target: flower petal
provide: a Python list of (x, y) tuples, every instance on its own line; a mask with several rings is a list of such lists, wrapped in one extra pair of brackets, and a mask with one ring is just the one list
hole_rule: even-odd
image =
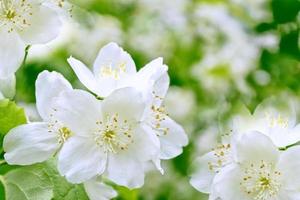
[(160, 134), (159, 139), (160, 139), (161, 147), (161, 159), (170, 159), (175, 157), (182, 153), (182, 148), (188, 144), (188, 138), (183, 128), (173, 120), (169, 117), (165, 117), (165, 120), (162, 121), (160, 125), (161, 125), (161, 129), (166, 130), (167, 130), (166, 134)]
[(8, 98), (13, 98), (15, 94), (16, 86), (16, 79), (14, 74), (12, 75), (4, 78), (0, 78), (0, 90), (3, 95)]
[(300, 187), (300, 177), (296, 174), (300, 174), (300, 159), (296, 159), (299, 157), (300, 153), (300, 146), (294, 146), (296, 147), (292, 147), (285, 151), (281, 153), (281, 155), (278, 164), (278, 171), (280, 171), (283, 177), (282, 178), (283, 182), (282, 185), (288, 190), (295, 190), (299, 191)]
[(205, 193), (210, 193), (211, 191), (211, 187), (214, 178), (216, 174), (215, 170), (210, 168), (210, 163), (217, 163), (218, 158), (214, 155), (214, 152), (210, 152), (198, 158), (197, 159), (193, 165), (195, 166), (196, 170), (194, 174), (192, 174), (190, 182), (193, 187), (199, 191)]
[(119, 116), (123, 119), (138, 121), (140, 120), (142, 116), (145, 109), (145, 105), (143, 101), (142, 95), (136, 89), (127, 87), (129, 88), (125, 88), (119, 89), (113, 92), (113, 93), (103, 100), (102, 105), (104, 115), (112, 115), (118, 113)]
[(71, 129), (76, 135), (88, 136), (88, 135), (93, 133), (97, 127), (96, 122), (102, 119), (101, 102), (94, 97), (94, 96), (89, 93), (82, 90), (72, 90), (68, 91), (65, 91), (61, 93), (59, 97), (55, 99), (54, 105), (57, 110), (54, 114), (55, 118), (56, 118), (61, 122)]
[(106, 174), (109, 179), (119, 185), (121, 185), (132, 189), (133, 188), (137, 188), (141, 187), (144, 183), (144, 176), (145, 176), (143, 164), (134, 158), (126, 157), (116, 154), (111, 154), (108, 159), (107, 174)]
[(58, 36), (62, 23), (61, 24), (60, 18), (56, 12), (49, 8), (48, 7), (37, 4), (38, 5), (33, 5), (32, 12), (33, 13), (29, 19), (28, 18), (28, 23), (30, 23), (30, 25), (25, 29), (21, 29), (23, 30), (18, 32), (23, 41), (27, 44), (41, 44), (46, 43), (52, 40)]
[(150, 127), (146, 125), (142, 124), (143, 125), (138, 125), (133, 132), (134, 132), (133, 137), (132, 136), (134, 142), (130, 145), (128, 150), (124, 152), (123, 156), (126, 157), (126, 156), (133, 157), (138, 160), (142, 162), (151, 161), (154, 157), (158, 157), (159, 153), (159, 149), (160, 143), (158, 137), (154, 134)]
[(241, 179), (241, 173), (240, 168), (236, 165), (238, 164), (232, 164), (225, 166), (215, 177), (212, 187), (213, 196), (218, 197), (223, 200), (252, 200), (248, 194), (247, 196), (247, 193), (243, 191), (240, 185)]
[(5, 137), (3, 143), (3, 147), (5, 152), (6, 152), (4, 156), (6, 160), (9, 164), (26, 165), (34, 164), (35, 163), (42, 162), (46, 160), (50, 157), (57, 151), (59, 147), (58, 138), (56, 134), (52, 132), (48, 132), (48, 127), (47, 123), (31, 123), (29, 124), (21, 125), (11, 130)]
[(236, 156), (237, 161), (243, 163), (243, 164), (261, 162), (261, 159), (262, 160), (269, 163), (277, 163), (279, 156), (279, 152), (277, 148), (268, 137), (261, 133), (256, 131), (252, 131), (243, 134), (239, 134), (233, 141), (233, 151)]
[(87, 194), (90, 200), (109, 200), (117, 196), (117, 192), (110, 186), (109, 186), (94, 178), (88, 181), (84, 182), (84, 187)]
[(25, 45), (16, 33), (12, 32), (11, 33), (7, 33), (7, 32), (2, 30), (1, 32), (0, 30), (0, 39), (1, 37), (0, 44), (0, 77), (7, 77), (13, 75), (21, 65), (25, 55)]
[(71, 56), (68, 60), (68, 62), (74, 71), (81, 83), (87, 88), (91, 91), (99, 95), (101, 94), (101, 90), (99, 89), (101, 85), (97, 81), (95, 77), (85, 64), (84, 64), (80, 61), (72, 57)]
[(58, 169), (61, 175), (65, 176), (68, 181), (72, 183), (81, 183), (86, 181), (97, 175), (102, 174), (105, 169), (106, 165), (106, 161), (107, 155), (100, 150), (93, 139), (76, 136), (73, 136), (66, 141), (63, 146), (59, 154), (58, 163)]
[(52, 102), (54, 98), (59, 96), (59, 94), (63, 91), (71, 90), (72, 88), (71, 84), (60, 74), (56, 72), (42, 71), (38, 76), (36, 82), (36, 103), (38, 111), (41, 117), (45, 120), (47, 120), (50, 116), (50, 114), (53, 114), (53, 109)]
[(128, 74), (132, 74), (136, 73), (136, 67), (134, 62), (130, 55), (115, 43), (112, 42), (102, 47), (94, 63), (94, 68), (93, 66), (94, 74), (96, 75), (100, 75), (103, 67), (110, 67), (113, 69), (117, 69), (122, 65), (126, 66), (124, 72)]

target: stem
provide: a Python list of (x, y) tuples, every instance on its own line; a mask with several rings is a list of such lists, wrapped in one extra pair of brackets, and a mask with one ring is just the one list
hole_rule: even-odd
[(1, 165), (7, 162), (4, 160), (0, 160), (0, 165)]
[(31, 46), (29, 45), (27, 45), (25, 49), (25, 54), (21, 67), (24, 67), (25, 66), (28, 55), (29, 50)]

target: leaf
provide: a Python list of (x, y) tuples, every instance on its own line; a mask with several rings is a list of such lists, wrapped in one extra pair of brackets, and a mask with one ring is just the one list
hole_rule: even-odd
[(51, 181), (53, 185), (53, 196), (52, 200), (89, 200), (89, 199), (86, 193), (82, 184), (72, 184), (66, 181), (65, 177), (61, 177), (56, 169), (56, 163), (52, 160), (49, 161), (45, 163), (46, 171), (51, 180)]
[(13, 102), (7, 99), (3, 99), (5, 100), (0, 100), (0, 133), (1, 135), (5, 135), (9, 130), (19, 125), (26, 123), (26, 116), (23, 108), (19, 107)]
[(51, 200), (53, 194), (52, 183), (50, 178), (46, 172), (43, 164), (38, 164), (32, 166), (24, 167), (13, 170), (9, 172), (2, 177), (2, 181), (4, 184), (6, 199), (9, 200)]
[(115, 185), (115, 188), (118, 193), (118, 195), (117, 199), (120, 200), (137, 200), (139, 195), (138, 196), (138, 191), (140, 190), (136, 189), (131, 190), (125, 187), (121, 186), (119, 186)]

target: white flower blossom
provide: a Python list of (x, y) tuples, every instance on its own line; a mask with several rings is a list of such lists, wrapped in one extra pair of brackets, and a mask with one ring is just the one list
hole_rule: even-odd
[(246, 108), (239, 114), (233, 117), (232, 124), (233, 131), (237, 133), (241, 133), (249, 131), (254, 130), (258, 131), (268, 136), (273, 142), (276, 146), (281, 148), (297, 143), (300, 139), (300, 125), (296, 123), (296, 114), (294, 105), (288, 107), (280, 104), (276, 106), (275, 102), (279, 102), (279, 98), (275, 99), (270, 98), (259, 104), (252, 115)]
[(71, 135), (70, 130), (56, 119), (54, 115), (56, 108), (52, 106), (52, 101), (58, 96), (60, 92), (65, 91), (72, 90), (72, 88), (68, 81), (61, 75), (55, 72), (43, 71), (38, 77), (36, 83), (36, 103), (38, 112), (43, 120), (42, 122), (35, 122), (18, 126), (9, 131), (9, 133), (4, 137), (3, 146), (5, 152), (4, 157), (8, 164), (27, 165), (45, 161), (55, 154), (63, 144)]
[(25, 55), (25, 46), (28, 45), (46, 43), (53, 39), (58, 35), (60, 26), (60, 19), (56, 12), (44, 5), (38, 0), (0, 0), (0, 29), (1, 27), (0, 36), (1, 39), (0, 44), (0, 77), (6, 77), (12, 75), (20, 66)]
[(158, 168), (162, 171), (160, 167), (160, 159), (170, 159), (182, 153), (182, 147), (187, 145), (188, 141), (186, 134), (182, 127), (169, 117), (163, 104), (163, 101), (169, 87), (169, 77), (167, 73), (167, 66), (163, 64), (163, 60), (159, 58), (152, 61), (144, 67), (138, 72), (136, 72), (135, 64), (130, 55), (121, 48), (116, 43), (110, 43), (101, 49), (97, 58), (94, 64), (94, 73), (91, 73), (85, 65), (72, 57), (68, 60), (80, 80), (86, 87), (99, 96), (104, 97), (108, 95), (118, 88), (123, 88), (128, 86), (133, 87), (142, 94), (143, 100), (146, 104), (146, 108), (143, 114), (142, 120), (151, 127), (154, 135), (159, 136), (161, 152), (159, 156), (153, 159)]
[(116, 183), (130, 188), (134, 188), (142, 186), (144, 182), (144, 165), (152, 159), (159, 151), (159, 141), (148, 126), (141, 122), (145, 108), (145, 104), (141, 94), (133, 88), (123, 88), (113, 92), (101, 102), (88, 92), (78, 90), (63, 92), (56, 101), (58, 109), (56, 116), (72, 130), (74, 136), (67, 140), (63, 146), (59, 154), (58, 165), (59, 172), (67, 178), (67, 180), (73, 183), (80, 183), (99, 175), (103, 174)]
[(292, 147), (281, 153), (268, 137), (261, 133), (253, 131), (241, 135), (236, 138), (233, 148), (235, 157), (235, 162), (222, 168), (216, 176), (213, 182), (213, 191), (211, 199), (218, 199), (214, 197), (218, 197), (223, 200), (272, 200), (270, 199), (285, 200), (289, 199), (294, 200), (299, 199), (300, 178), (295, 174), (299, 174), (300, 164), (298, 157), (300, 152), (299, 146)]

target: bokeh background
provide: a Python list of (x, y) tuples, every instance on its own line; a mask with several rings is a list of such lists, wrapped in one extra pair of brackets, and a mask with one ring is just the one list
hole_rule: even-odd
[(17, 73), (17, 86), (16, 101), (25, 108), (31, 121), (39, 120), (35, 108), (34, 83), (39, 72), (46, 69), (61, 72), (77, 88), (83, 88), (76, 77), (66, 60), (71, 55), (91, 66), (100, 48), (110, 41), (116, 42), (132, 55), (138, 68), (142, 67), (153, 59), (161, 56), (169, 67), (169, 72), (171, 79), (171, 86), (165, 102), (168, 112), (173, 118), (183, 125), (190, 139), (190, 143), (184, 150), (183, 154), (172, 160), (163, 163), (166, 173), (163, 177), (158, 172), (150, 170), (146, 178), (144, 187), (140, 189), (131, 191), (124, 188), (119, 189), (119, 199), (133, 200), (137, 199), (148, 200), (176, 200), (207, 199), (206, 195), (202, 194), (191, 187), (189, 183), (190, 165), (195, 158), (210, 150), (217, 142), (220, 134), (224, 134), (226, 124), (235, 111), (243, 103), (252, 111), (263, 99), (274, 96), (285, 101), (292, 99), (299, 102), (300, 88), (300, 39), (299, 35), (300, 19), (300, 0), (157, 0), (73, 0), (69, 2), (62, 0), (53, 0), (62, 7), (64, 25), (59, 38), (49, 44), (41, 46), (34, 46), (30, 48), (26, 64)]

